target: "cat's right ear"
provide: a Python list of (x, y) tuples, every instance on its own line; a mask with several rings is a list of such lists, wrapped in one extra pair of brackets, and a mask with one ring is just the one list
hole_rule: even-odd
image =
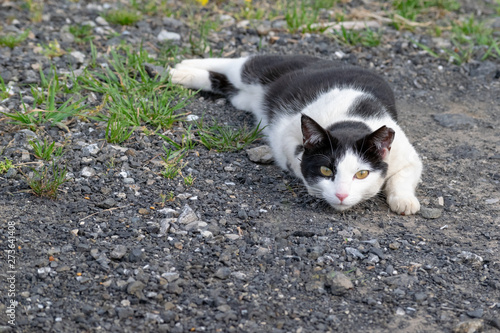
[(304, 149), (308, 150), (309, 149), (313, 149), (317, 145), (322, 142), (326, 140), (328, 135), (324, 129), (315, 121), (307, 115), (302, 114), (301, 119), (301, 125), (303, 137), (303, 143)]

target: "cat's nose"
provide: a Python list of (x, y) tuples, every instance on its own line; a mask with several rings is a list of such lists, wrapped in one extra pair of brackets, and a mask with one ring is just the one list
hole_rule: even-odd
[(340, 198), (338, 199), (342, 202), (347, 196), (348, 198), (348, 194), (344, 193), (337, 193), (335, 194), (337, 198)]

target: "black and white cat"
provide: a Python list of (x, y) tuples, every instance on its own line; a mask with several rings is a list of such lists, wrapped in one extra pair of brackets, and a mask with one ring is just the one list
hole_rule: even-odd
[(422, 171), (422, 164), (414, 148), (398, 125), (394, 96), (390, 87), (380, 76), (360, 68), (308, 56), (278, 56), (265, 55), (231, 59), (217, 58), (185, 60), (175, 66), (170, 72), (172, 82), (193, 89), (208, 91), (225, 95), (236, 108), (252, 112), (265, 128), (264, 132), (272, 149), (276, 163), (283, 168), (290, 170), (303, 181), (311, 195), (322, 198), (336, 209), (343, 210), (374, 196), (384, 187), (390, 209), (397, 213), (407, 215), (416, 213), (421, 207), (414, 193)]

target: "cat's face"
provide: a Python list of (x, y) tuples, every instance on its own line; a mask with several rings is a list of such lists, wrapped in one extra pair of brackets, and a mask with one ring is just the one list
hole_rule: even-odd
[(380, 190), (384, 183), (388, 165), (383, 160), (387, 158), (394, 135), (394, 131), (384, 126), (372, 133), (364, 123), (354, 122), (346, 122), (338, 123), (327, 129), (323, 128), (308, 116), (302, 115), (302, 130), (304, 139), (301, 166), (301, 170), (308, 190), (311, 195), (322, 198), (337, 210), (345, 210), (377, 194)]

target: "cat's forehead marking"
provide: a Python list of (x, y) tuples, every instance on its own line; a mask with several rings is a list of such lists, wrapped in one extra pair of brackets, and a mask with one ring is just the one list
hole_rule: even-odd
[(336, 164), (338, 172), (341, 173), (353, 174), (360, 170), (370, 169), (369, 164), (364, 161), (360, 155), (355, 152), (351, 149), (347, 149), (342, 158), (338, 159)]

